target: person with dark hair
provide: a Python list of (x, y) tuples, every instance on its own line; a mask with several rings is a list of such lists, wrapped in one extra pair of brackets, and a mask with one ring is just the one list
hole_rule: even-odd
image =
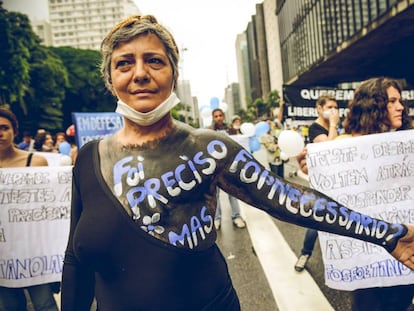
[(33, 149), (34, 140), (33, 140), (31, 135), (29, 131), (24, 131), (23, 133), (22, 140), (17, 146), (18, 148), (22, 150), (29, 151), (32, 149)]
[[(402, 88), (397, 80), (386, 77), (370, 78), (365, 81), (356, 89), (353, 100), (348, 105), (349, 111), (346, 116), (343, 123), (345, 134), (338, 138), (350, 137), (403, 130), (412, 129), (412, 122), (409, 116), (409, 106), (401, 100), (401, 92)], [(406, 311), (412, 304), (412, 300), (414, 296), (414, 285), (398, 285), (400, 286), (380, 287), (357, 289), (351, 293), (352, 311), (359, 311), (372, 310), (385, 311), (391, 310), (400, 311)]]
[(34, 139), (34, 150), (38, 151), (39, 152), (55, 152), (54, 146), (54, 142), (52, 134), (50, 132), (43, 130), (39, 130), (41, 131), (38, 131)]
[[(318, 118), (309, 126), (309, 138), (311, 143), (323, 142), (335, 139), (338, 134), (337, 130), (338, 126), (339, 118), (337, 101), (335, 97), (327, 94), (319, 96), (316, 102), (316, 110), (318, 114)], [(294, 266), (295, 270), (299, 272), (303, 271), (305, 269), (306, 265), (312, 254), (318, 235), (317, 230), (308, 228), (306, 229), (301, 254)]]
[(348, 104), (349, 111), (344, 119), (343, 126), (345, 133), (354, 136), (369, 134), (382, 133), (392, 131), (409, 129), (412, 128), (412, 121), (409, 115), (409, 108), (407, 104), (401, 100), (401, 95), (402, 89), (398, 81), (394, 79), (383, 77), (385, 78), (373, 78), (365, 81), (359, 86), (355, 92), (353, 100)]
[[(107, 87), (118, 99), (116, 111), (124, 116), (124, 125), (119, 131), (102, 139), (89, 142), (80, 149), (73, 170), (71, 226), (64, 262), (62, 284), (62, 311), (88, 311), (95, 296), (100, 311), (115, 310), (217, 310), (240, 311), (240, 304), (230, 276), (226, 262), (216, 243), (217, 233), (214, 227), (218, 188), (241, 200), (282, 220), (320, 230), (353, 237), (380, 245), (408, 267), (414, 270), (414, 226), (388, 223), (351, 210), (318, 191), (286, 181), (263, 167), (248, 151), (226, 134), (206, 129), (196, 129), (172, 118), (171, 110), (179, 101), (174, 92), (178, 76), (178, 60), (179, 50), (170, 32), (151, 15), (136, 15), (123, 20), (110, 31), (102, 42), (102, 72)], [(381, 223), (384, 229), (380, 236), (367, 221), (362, 233), (355, 229), (357, 225), (346, 216), (350, 214)]]
[[(407, 104), (401, 100), (401, 93), (402, 89), (398, 81), (394, 79), (386, 77), (378, 77), (363, 81), (359, 87), (355, 91), (354, 98), (350, 101), (348, 106), (349, 110), (342, 124), (345, 134), (339, 135), (336, 139), (365, 135), (374, 134), (411, 129), (413, 128), (412, 120), (409, 115), (409, 108)], [(392, 310), (399, 311), (406, 311), (412, 304), (412, 300), (414, 296), (414, 285), (399, 285), (401, 286), (379, 287), (359, 289), (352, 292), (351, 296), (352, 310), (357, 311), (373, 310), (384, 311)], [(298, 157), (301, 169), (307, 173), (306, 156), (306, 149)]]
[[(0, 108), (0, 168), (20, 167), (31, 166), (48, 166), (47, 160), (42, 156), (22, 150), (16, 147), (14, 140), (18, 133), (18, 122), (14, 113), (7, 109)], [(24, 290), (26, 289), (29, 295), (35, 310), (44, 311), (58, 311), (57, 305), (53, 295), (53, 290), (50, 284), (40, 284), (22, 288), (13, 288), (0, 286), (0, 310), (17, 311), (26, 310), (27, 302)], [(9, 241), (9, 243), (14, 243)]]
[(231, 135), (238, 135), (242, 134), (241, 131), (241, 126), (242, 120), (241, 122), (241, 117), (237, 115), (235, 115), (232, 117), (232, 121), (230, 126), (228, 130), (228, 134)]

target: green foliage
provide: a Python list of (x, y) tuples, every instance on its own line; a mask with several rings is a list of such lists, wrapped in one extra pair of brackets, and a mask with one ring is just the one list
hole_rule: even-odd
[[(268, 93), (268, 101), (264, 101), (263, 98), (257, 98), (252, 102), (248, 102), (247, 107), (247, 111), (243, 111), (247, 116), (242, 120), (248, 119), (253, 121), (257, 121), (275, 117), (273, 113), (274, 108), (279, 107), (280, 98), (279, 94), (277, 90), (274, 90)], [(243, 112), (239, 112), (241, 116)]]
[(69, 84), (65, 89), (66, 93), (66, 97), (63, 103), (64, 122), (65, 126), (69, 126), (72, 122), (71, 116), (72, 112), (107, 112), (114, 111), (116, 99), (107, 91), (104, 85), (99, 69), (99, 65), (101, 58), (99, 51), (77, 49), (70, 47), (60, 47), (58, 48), (50, 48), (55, 54), (59, 56), (68, 72)]
[(32, 30), (30, 24), (29, 20), (26, 15), (13, 12), (9, 12), (0, 8), (0, 63), (0, 104), (4, 104), (8, 103), (12, 107), (16, 104), (20, 105), (21, 110), (26, 111), (25, 104), (23, 98), (29, 88), (30, 78), (30, 59), (32, 49), (38, 44), (39, 40)]
[(173, 118), (180, 121), (190, 125), (195, 128), (199, 127), (199, 124), (191, 117), (187, 117), (186, 119), (186, 116), (190, 110), (190, 108), (187, 104), (179, 102), (173, 109), (172, 107), (171, 113)]
[(243, 109), (240, 109), (235, 113), (241, 117), (242, 123), (251, 122), (252, 122), (256, 119), (254, 113), (252, 113)]
[(269, 112), (269, 117), (273, 118), (276, 117), (273, 113), (274, 109), (278, 107), (281, 99), (278, 91), (277, 90), (273, 90), (269, 92), (268, 97), (267, 108)]
[(63, 126), (63, 119), (62, 104), (65, 97), (65, 89), (68, 85), (68, 73), (61, 60), (48, 49), (40, 45), (32, 51), (30, 74), (31, 80), (30, 87), (30, 91), (25, 98), (29, 112), (26, 118), (22, 116), (23, 125), (32, 128), (37, 122), (37, 127), (41, 127), (53, 132), (62, 130)]

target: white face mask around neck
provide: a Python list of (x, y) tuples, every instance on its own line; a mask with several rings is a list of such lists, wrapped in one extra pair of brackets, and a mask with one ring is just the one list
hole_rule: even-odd
[(150, 111), (145, 113), (137, 111), (119, 99), (117, 103), (117, 107), (115, 111), (120, 114), (132, 121), (141, 126), (148, 126), (152, 125), (158, 121), (163, 117), (175, 106), (180, 102), (180, 100), (173, 91), (168, 98), (162, 103), (154, 109)]

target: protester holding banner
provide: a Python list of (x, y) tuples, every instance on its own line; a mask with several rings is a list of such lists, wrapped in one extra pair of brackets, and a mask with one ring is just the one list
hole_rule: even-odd
[[(352, 136), (356, 136), (400, 130), (404, 130), (412, 128), (407, 105), (401, 101), (401, 88), (397, 80), (386, 78), (372, 78), (362, 83), (355, 93), (354, 99), (349, 103), (349, 111), (343, 123), (346, 134), (339, 137)], [(380, 287), (359, 289), (352, 292), (351, 298), (353, 311), (378, 310), (386, 311), (390, 310), (401, 311), (405, 311), (412, 304), (412, 300), (414, 296), (414, 285), (400, 285), (402, 286)]]
[[(309, 138), (311, 143), (321, 142), (335, 139), (338, 135), (337, 131), (339, 119), (338, 108), (337, 102), (334, 96), (328, 94), (324, 94), (319, 97), (316, 102), (316, 109), (319, 117), (309, 126)], [(303, 271), (312, 254), (317, 237), (317, 230), (306, 228), (301, 254), (294, 266), (295, 270), (299, 272)]]
[[(0, 107), (0, 168), (34, 166), (48, 166), (47, 160), (42, 156), (18, 149), (14, 143), (14, 140), (18, 133), (18, 122), (16, 116), (9, 110)], [(32, 286), (26, 288), (36, 311), (56, 311), (58, 310), (51, 286), (51, 284), (40, 284)], [(24, 288), (13, 288), (0, 286), (0, 310), (15, 311), (26, 310), (27, 303), (24, 291)], [(16, 241), (15, 246), (20, 244)]]
[(284, 177), (284, 164), (290, 159), (283, 159), (280, 148), (278, 144), (278, 137), (282, 130), (281, 123), (276, 119), (277, 122), (273, 122), (272, 120), (267, 120), (268, 125), (269, 123), (269, 128), (268, 132), (260, 136), (260, 141), (266, 150), (267, 155), (267, 159), (270, 170), (274, 173), (279, 175), (280, 177)]
[[(285, 221), (321, 230), (349, 236), (380, 245), (410, 268), (414, 270), (414, 226), (393, 224), (352, 211), (317, 191), (300, 185), (290, 183), (264, 168), (249, 152), (227, 135), (206, 129), (195, 129), (172, 118), (170, 111), (179, 101), (174, 92), (178, 76), (178, 49), (169, 31), (151, 15), (129, 17), (114, 27), (104, 39), (101, 49), (103, 54), (102, 71), (106, 85), (118, 99), (117, 112), (124, 116), (124, 127), (116, 133), (101, 140), (89, 142), (80, 149), (73, 171), (71, 227), (64, 265), (62, 287), (62, 311), (88, 311), (95, 294), (99, 310), (240, 310), (240, 305), (230, 277), (225, 259), (216, 245), (217, 234), (214, 223), (218, 187), (249, 204)], [(355, 229), (357, 225), (365, 228), (361, 231)]]

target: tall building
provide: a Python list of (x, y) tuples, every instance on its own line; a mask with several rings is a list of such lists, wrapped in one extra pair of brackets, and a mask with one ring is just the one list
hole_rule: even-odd
[(42, 44), (46, 46), (51, 46), (53, 45), (52, 38), (52, 32), (50, 23), (46, 20), (31, 20), (31, 25), (34, 32), (40, 39)]
[(277, 90), (281, 96), (283, 84), (283, 79), (282, 64), (280, 46), (279, 32), (279, 28), (276, 13), (275, 15), (276, 7), (276, 0), (264, 0), (263, 4), (264, 6), (264, 17), (266, 33), (267, 56), (269, 72), (270, 86), (271, 91)]
[[(245, 110), (247, 103), (253, 102), (259, 98), (266, 100), (271, 90), (271, 78), (269, 69), (269, 65), (276, 67), (281, 67), (276, 64), (280, 63), (280, 58), (270, 60), (268, 57), (277, 55), (278, 43), (270, 38), (270, 47), (268, 44), (268, 37), (274, 34), (274, 30), (270, 28), (275, 24), (276, 16), (271, 16), (266, 12), (264, 3), (256, 4), (256, 14), (252, 18), (243, 34), (239, 34), (236, 40), (236, 50), (238, 74), (240, 86), (240, 95), (241, 105)], [(272, 80), (277, 81), (278, 77), (276, 73)], [(277, 85), (275, 81), (275, 86), (279, 86), (279, 92), (281, 89), (281, 83)], [(281, 76), (279, 73), (279, 81)]]
[(264, 100), (268, 100), (268, 95), (270, 91), (270, 86), (269, 71), (267, 50), (266, 33), (264, 13), (264, 7), (263, 3), (259, 3), (261, 4), (256, 4), (255, 29), (256, 44), (256, 48), (258, 59), (259, 72), (260, 82), (260, 90), (261, 96)]
[(62, 46), (70, 46), (76, 48), (98, 50), (103, 39), (116, 23), (127, 16), (141, 13), (132, 0), (48, 0), (49, 16), (49, 21), (51, 25), (53, 46), (57, 47)]
[(75, 48), (99, 50), (103, 38), (112, 28), (116, 24), (122, 19), (133, 14), (140, 14), (139, 9), (132, 0), (36, 0), (36, 5), (32, 4), (28, 5), (29, 0), (3, 0), (3, 7), (10, 11), (20, 12), (28, 15), (32, 25), (33, 30), (39, 37), (43, 45), (56, 47), (63, 46), (70, 46)]
[(389, 76), (406, 79), (410, 84), (414, 85), (414, 72), (410, 66), (414, 52), (414, 2), (410, 0), (312, 0), (294, 1), (276, 0), (276, 13), (278, 17), (283, 65), (284, 84), (295, 85), (336, 85), (341, 82), (360, 81), (373, 76)]
[(175, 89), (177, 95), (180, 99), (181, 100), (181, 104), (186, 108), (179, 111), (179, 113), (183, 116), (186, 121), (192, 120), (197, 121), (198, 115), (195, 114), (198, 109), (196, 102), (194, 102), (194, 99), (191, 93), (191, 85), (189, 80), (178, 79), (177, 83), (176, 90)]
[(227, 122), (230, 123), (232, 117), (241, 109), (240, 94), (239, 87), (239, 83), (230, 83), (226, 88), (224, 93), (224, 97), (223, 101), (227, 104), (227, 109), (225, 113)]
[(239, 85), (239, 95), (241, 108), (245, 110), (247, 109), (247, 102), (251, 100), (250, 98), (251, 90), (250, 76), (249, 65), (249, 57), (248, 53), (246, 33), (244, 32), (237, 35), (236, 42), (235, 47), (236, 45), (236, 58), (237, 70)]

